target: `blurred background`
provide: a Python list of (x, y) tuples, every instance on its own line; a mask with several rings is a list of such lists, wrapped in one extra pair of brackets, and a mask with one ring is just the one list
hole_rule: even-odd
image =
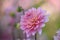
[[(23, 35), (21, 30), (14, 28), (13, 34), (12, 32), (12, 28), (7, 26), (7, 25), (9, 21), (7, 21), (11, 19), (7, 18), (6, 19), (5, 13), (4, 13), (6, 9), (11, 7), (16, 6), (16, 7), (19, 6), (23, 8), (25, 10), (26, 10), (32, 7), (36, 7), (36, 8), (40, 7), (45, 10), (47, 11), (50, 16), (49, 17), (49, 22), (45, 24), (47, 25), (43, 28), (43, 32), (42, 35), (39, 35), (37, 32), (36, 38), (37, 36), (36, 40), (54, 40), (53, 37), (56, 33), (57, 30), (60, 29), (60, 0), (0, 0), (0, 40), (23, 40), (24, 37), (25, 39), (25, 35)], [(33, 37), (32, 35), (31, 40), (35, 40), (35, 36)], [(4, 16), (5, 16), (5, 17), (4, 18)], [(13, 35), (14, 35), (14, 36), (13, 37)]]

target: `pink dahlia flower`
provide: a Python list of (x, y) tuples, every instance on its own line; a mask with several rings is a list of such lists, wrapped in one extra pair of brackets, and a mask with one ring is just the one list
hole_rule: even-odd
[(21, 16), (20, 24), (20, 28), (24, 31), (25, 34), (26, 32), (27, 37), (32, 36), (30, 35), (35, 35), (37, 31), (40, 35), (42, 31), (42, 29), (45, 25), (46, 22), (48, 22), (48, 16), (44, 13), (48, 13), (46, 11), (41, 9), (42, 8), (35, 9), (37, 8), (31, 8), (33, 9), (29, 9), (29, 10), (25, 12), (25, 14)]

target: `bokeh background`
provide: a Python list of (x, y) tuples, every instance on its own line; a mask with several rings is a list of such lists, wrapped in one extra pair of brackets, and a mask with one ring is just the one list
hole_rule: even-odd
[[(53, 37), (55, 35), (57, 30), (60, 29), (60, 0), (0, 0), (0, 24), (1, 26), (0, 26), (0, 40), (5, 40), (5, 38), (2, 37), (2, 35), (4, 36), (3, 34), (5, 34), (6, 33), (8, 35), (8, 38), (11, 38), (6, 40), (12, 40), (13, 38), (12, 38), (12, 34), (11, 34), (12, 32), (11, 31), (7, 31), (5, 32), (4, 30), (8, 29), (8, 30), (11, 30), (11, 28), (8, 29), (9, 28), (4, 26), (4, 24), (1, 24), (2, 21), (4, 23), (6, 24), (7, 23), (5, 19), (3, 19), (4, 17), (3, 17), (5, 15), (4, 12), (6, 8), (10, 8), (10, 7), (17, 6), (18, 5), (21, 6), (23, 9), (26, 10), (32, 7), (36, 7), (36, 8), (41, 7), (42, 9), (46, 10), (50, 16), (49, 16), (49, 22), (48, 23), (46, 23), (46, 26), (43, 28), (43, 32), (42, 35), (40, 35), (37, 33), (37, 36), (36, 36), (37, 37), (37, 40), (54, 40)], [(21, 37), (22, 35), (25, 36), (21, 33), (21, 31), (20, 31), (20, 34), (17, 31), (19, 31), (18, 29), (15, 29), (14, 35), (15, 34), (15, 38), (18, 38), (19, 35), (20, 35), (20, 38), (24, 39)], [(14, 39), (14, 40), (18, 40), (18, 39)], [(8, 22), (8, 19), (7, 19)], [(4, 31), (2, 32), (2, 31)], [(3, 26), (2, 25), (3, 25)], [(7, 32), (7, 33), (6, 33)], [(33, 38), (34, 38), (34, 37)]]

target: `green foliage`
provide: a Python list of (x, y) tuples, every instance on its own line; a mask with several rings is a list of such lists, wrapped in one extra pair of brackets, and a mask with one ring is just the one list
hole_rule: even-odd
[(18, 12), (22, 12), (20, 11), (24, 10), (20, 7), (18, 7), (17, 10)]
[(15, 22), (14, 27), (18, 29), (20, 26), (20, 24), (19, 23), (16, 23)]
[(17, 24), (16, 22), (14, 25), (15, 29), (17, 25)]
[(16, 16), (15, 13), (11, 12), (13, 13), (10, 13), (10, 16), (14, 18)]
[(35, 8), (37, 8), (44, 4), (45, 2), (45, 0), (43, 0), (37, 4), (34, 5)]
[(57, 21), (56, 19), (56, 24), (58, 27), (59, 30), (60, 28), (60, 17), (59, 19), (60, 16), (58, 16)]
[(57, 17), (55, 20), (55, 21), (51, 18), (49, 18), (49, 22), (45, 24), (47, 25), (43, 28), (43, 32), (45, 32), (47, 34), (48, 38), (48, 40), (53, 40), (53, 37), (58, 29), (60, 29), (60, 17), (59, 19), (60, 16), (57, 15), (56, 17)]

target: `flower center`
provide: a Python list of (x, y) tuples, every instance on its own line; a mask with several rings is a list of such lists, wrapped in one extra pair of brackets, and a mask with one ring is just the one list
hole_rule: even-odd
[(37, 24), (36, 24), (38, 20), (38, 19), (39, 18), (35, 17), (31, 19), (32, 21), (31, 20), (32, 24), (31, 26), (35, 27)]

